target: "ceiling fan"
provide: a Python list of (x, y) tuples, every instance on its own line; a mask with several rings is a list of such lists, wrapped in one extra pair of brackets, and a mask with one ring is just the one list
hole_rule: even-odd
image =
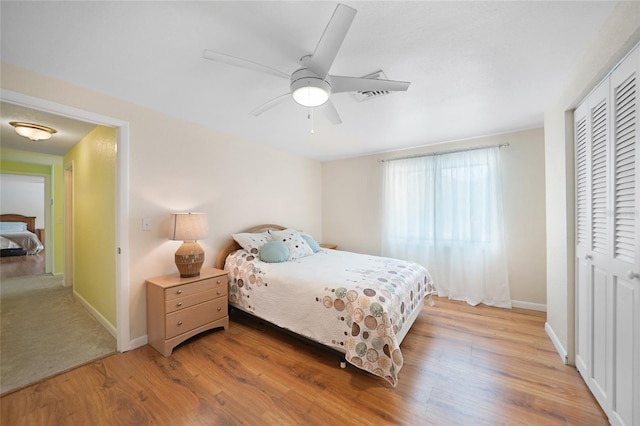
[(407, 82), (358, 77), (340, 76), (330, 75), (329, 71), (357, 12), (356, 10), (343, 4), (338, 4), (313, 53), (302, 57), (299, 61), (300, 67), (294, 71), (290, 75), (274, 68), (245, 59), (239, 58), (211, 50), (204, 50), (203, 58), (235, 66), (249, 69), (289, 80), (289, 87), (290, 91), (266, 102), (250, 112), (253, 116), (257, 116), (283, 102), (291, 96), (295, 102), (303, 106), (312, 108), (324, 105), (324, 112), (331, 123), (336, 124), (342, 123), (338, 113), (330, 98), (331, 93), (349, 92), (406, 91), (411, 83)]

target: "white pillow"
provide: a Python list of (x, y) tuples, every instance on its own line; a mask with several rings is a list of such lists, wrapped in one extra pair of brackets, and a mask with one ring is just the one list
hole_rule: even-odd
[(290, 254), (289, 256), (289, 260), (305, 257), (314, 254), (314, 252), (307, 242), (297, 230), (293, 229), (287, 229), (280, 231), (276, 231), (270, 230), (271, 238), (275, 241), (282, 241), (289, 249)]
[(272, 240), (268, 232), (263, 232), (261, 233), (240, 233), (232, 235), (233, 239), (245, 250), (251, 254), (258, 255), (260, 248), (265, 244)]

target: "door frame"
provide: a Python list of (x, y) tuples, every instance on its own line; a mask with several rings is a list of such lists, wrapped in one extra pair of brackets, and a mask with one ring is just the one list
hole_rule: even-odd
[(129, 199), (129, 123), (120, 119), (110, 117), (62, 104), (4, 89), (0, 89), (0, 99), (4, 101), (29, 108), (47, 112), (116, 129), (116, 217), (116, 309), (117, 351), (122, 352), (131, 349), (129, 303), (130, 298), (129, 289), (129, 230), (128, 221)]
[(64, 238), (63, 250), (64, 254), (64, 287), (73, 287), (74, 281), (74, 218), (74, 163), (72, 161), (67, 164), (63, 164), (64, 206), (63, 205), (64, 219), (64, 228), (63, 232)]

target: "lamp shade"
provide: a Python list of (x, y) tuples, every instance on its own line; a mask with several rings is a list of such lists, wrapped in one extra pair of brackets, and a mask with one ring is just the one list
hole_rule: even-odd
[(170, 238), (171, 240), (190, 241), (200, 240), (207, 237), (209, 231), (207, 217), (205, 213), (175, 213), (173, 216), (173, 229)]

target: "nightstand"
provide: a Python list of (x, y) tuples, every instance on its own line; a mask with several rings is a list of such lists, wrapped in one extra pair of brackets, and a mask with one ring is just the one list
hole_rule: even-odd
[(227, 330), (229, 326), (227, 288), (228, 290), (228, 277), (226, 271), (213, 268), (202, 268), (199, 277), (180, 278), (179, 274), (168, 275), (154, 278), (147, 280), (147, 325), (148, 343), (159, 352), (168, 357), (177, 345), (202, 332), (213, 328), (222, 327)]
[(337, 249), (338, 246), (335, 244), (320, 244), (319, 243), (320, 247), (327, 249)]

